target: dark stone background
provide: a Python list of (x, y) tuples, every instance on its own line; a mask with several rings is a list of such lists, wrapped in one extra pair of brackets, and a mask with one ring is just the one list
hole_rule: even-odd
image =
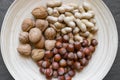
[[(119, 37), (120, 35), (119, 31), (120, 29), (120, 0), (104, 0), (104, 1), (111, 11), (115, 19), (117, 26), (118, 32)], [(104, 79), (105, 80), (120, 80), (120, 53), (119, 55), (120, 50), (120, 46), (118, 48), (118, 53), (115, 61), (111, 69), (107, 75)], [(1, 27), (4, 17), (7, 10), (14, 0), (0, 0), (0, 25)], [(14, 80), (10, 74), (9, 73), (5, 65), (1, 56), (1, 53), (0, 55), (0, 80)], [(0, 26), (0, 30), (1, 28)], [(120, 43), (118, 44), (120, 45)]]

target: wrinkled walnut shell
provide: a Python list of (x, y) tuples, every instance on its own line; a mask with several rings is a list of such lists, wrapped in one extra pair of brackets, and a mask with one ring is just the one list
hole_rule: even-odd
[(47, 17), (48, 13), (47, 14), (47, 9), (45, 7), (41, 6), (39, 7), (35, 7), (37, 8), (33, 9), (32, 14), (35, 18), (39, 19), (43, 19)]
[(29, 33), (27, 32), (22, 32), (19, 34), (19, 38), (20, 42), (24, 44), (29, 42)]
[(45, 46), (46, 50), (52, 50), (55, 46), (56, 41), (54, 40), (46, 40), (45, 42)]

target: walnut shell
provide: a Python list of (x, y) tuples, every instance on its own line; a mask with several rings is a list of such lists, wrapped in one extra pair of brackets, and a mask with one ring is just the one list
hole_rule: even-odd
[(36, 61), (40, 60), (44, 57), (45, 51), (44, 49), (33, 49), (32, 52), (31, 57), (32, 55), (32, 59)]
[(43, 35), (41, 39), (41, 40), (35, 44), (34, 45), (36, 48), (43, 49), (45, 45), (45, 39)]
[(27, 32), (28, 31), (35, 26), (35, 22), (31, 19), (30, 18), (26, 18), (23, 22), (22, 25), (22, 30)]
[(32, 43), (36, 43), (41, 39), (42, 35), (41, 29), (40, 31), (38, 28), (32, 28), (29, 33), (29, 38)]
[(46, 39), (47, 39), (51, 40), (55, 38), (56, 34), (56, 32), (53, 28), (49, 27), (51, 28), (47, 28), (44, 34)]
[(31, 52), (31, 48), (30, 44), (20, 44), (17, 49), (18, 52), (22, 55), (29, 56)]
[(48, 26), (48, 21), (40, 19), (37, 19), (36, 22), (36, 27), (38, 28), (43, 32)]
[(46, 40), (45, 42), (45, 46), (46, 50), (52, 50), (55, 46), (56, 41), (54, 40)]
[(48, 14), (47, 12), (47, 8), (46, 8), (42, 6), (38, 7), (37, 6), (34, 10), (33, 8), (32, 14), (35, 18), (40, 19), (46, 18)]
[(19, 38), (20, 42), (24, 44), (29, 42), (29, 33), (27, 32), (22, 32), (19, 34)]

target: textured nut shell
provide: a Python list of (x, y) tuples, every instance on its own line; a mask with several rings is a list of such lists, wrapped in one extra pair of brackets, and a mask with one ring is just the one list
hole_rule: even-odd
[(34, 28), (30, 30), (29, 34), (29, 38), (32, 43), (36, 43), (37, 42), (41, 39), (42, 35), (41, 30), (38, 29), (38, 28)]
[(52, 50), (55, 46), (56, 41), (54, 40), (46, 40), (45, 43), (45, 48), (48, 50)]
[(28, 56), (29, 56), (31, 52), (31, 48), (30, 44), (20, 44), (17, 49), (18, 52), (23, 55)]
[(48, 26), (48, 21), (40, 19), (37, 19), (36, 22), (36, 27), (38, 28), (43, 32)]
[(45, 38), (42, 36), (41, 40), (35, 44), (34, 45), (36, 48), (43, 49), (45, 45)]
[(21, 43), (28, 43), (29, 41), (29, 33), (27, 32), (21, 32), (19, 36), (19, 39)]
[(36, 61), (41, 60), (44, 56), (45, 50), (43, 49), (33, 49), (32, 52), (31, 57), (32, 55), (32, 59)]
[(22, 30), (24, 31), (28, 31), (35, 26), (35, 23), (32, 19), (28, 18), (27, 18), (23, 21), (22, 26)]
[(50, 40), (54, 39), (56, 35), (56, 31), (52, 28), (47, 28), (45, 32), (45, 34), (44, 34), (46, 39), (50, 39)]
[(32, 14), (35, 18), (40, 19), (46, 18), (48, 14), (47, 11), (48, 10), (44, 7), (42, 6), (38, 7), (37, 6), (34, 10), (33, 8)]

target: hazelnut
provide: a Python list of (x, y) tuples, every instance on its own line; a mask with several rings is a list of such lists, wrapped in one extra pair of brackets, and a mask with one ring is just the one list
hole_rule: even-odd
[(52, 54), (57, 54), (58, 53), (58, 49), (56, 48), (54, 48), (52, 52), (54, 53)]
[(43, 60), (41, 60), (37, 62), (37, 65), (41, 67), (43, 62)]
[(46, 78), (49, 78), (47, 79), (51, 78), (52, 74), (53, 76), (53, 70), (49, 68), (47, 70), (46, 68), (45, 76), (46, 74)]
[(60, 54), (63, 55), (67, 52), (65, 48), (60, 48), (59, 51)]
[(44, 68), (40, 67), (40, 72), (43, 74), (45, 74), (46, 70)]
[(32, 14), (35, 18), (40, 19), (46, 18), (48, 14), (47, 11), (48, 10), (44, 7), (42, 6), (38, 6), (40, 7), (35, 7), (37, 8), (33, 9)]
[(62, 48), (62, 43), (58, 41), (57, 41), (55, 45), (57, 49), (58, 47), (58, 49), (61, 48)]
[(41, 40), (34, 44), (35, 47), (41, 49), (43, 49), (45, 45), (45, 39), (43, 35), (41, 39)]
[(37, 19), (36, 22), (36, 27), (38, 28), (43, 32), (48, 26), (48, 21), (40, 19)]
[(74, 44), (74, 48), (77, 50), (79, 50), (81, 47), (81, 43), (79, 42), (75, 42)]
[(62, 37), (60, 36), (59, 35), (56, 39), (56, 41), (62, 42)]
[(35, 22), (31, 19), (30, 18), (26, 18), (23, 22), (22, 25), (22, 30), (27, 32), (28, 31), (35, 26)]
[(73, 70), (71, 70), (67, 73), (72, 77), (75, 75), (75, 71)]
[(45, 42), (45, 46), (46, 50), (52, 50), (55, 46), (56, 41), (54, 40), (46, 40)]
[(32, 52), (31, 57), (32, 55), (32, 59), (36, 61), (40, 60), (44, 57), (45, 51), (42, 49), (33, 49)]
[(80, 60), (80, 62), (82, 66), (86, 66), (88, 64), (88, 60), (85, 58), (84, 58)]
[(96, 46), (98, 45), (98, 41), (96, 39), (92, 39), (91, 41), (91, 45)]
[(58, 80), (65, 80), (65, 77), (63, 76), (58, 76)]
[(20, 44), (17, 49), (18, 52), (22, 55), (29, 56), (31, 52), (31, 48), (30, 44)]
[(68, 59), (74, 59), (74, 54), (75, 53), (72, 52), (68, 53)]
[(64, 35), (63, 38), (63, 42), (67, 43), (69, 40), (69, 36), (68, 35)]
[(53, 77), (56, 78), (58, 77), (58, 75), (57, 71), (53, 71)]
[(76, 62), (74, 63), (74, 67), (76, 70), (80, 70), (81, 66), (82, 65), (78, 62)]
[(65, 74), (65, 80), (72, 80), (72, 76), (71, 78), (68, 74)]
[(91, 45), (90, 44), (89, 49), (92, 53), (93, 52), (95, 51), (95, 47)]
[(55, 61), (57, 62), (61, 60), (61, 56), (58, 54), (57, 53), (54, 57), (54, 61)]
[(83, 53), (79, 51), (77, 53), (78, 58), (80, 58), (80, 59), (84, 57), (85, 56), (84, 53)]
[(84, 48), (83, 51), (83, 53), (87, 56), (91, 55), (90, 49), (88, 48)]
[(76, 53), (74, 53), (74, 60), (77, 61), (78, 59), (78, 57)]
[(19, 39), (21, 43), (28, 43), (29, 41), (29, 36), (28, 32), (21, 32), (19, 36)]
[(51, 27), (46, 29), (44, 34), (46, 39), (47, 39), (51, 40), (55, 38), (56, 34), (56, 31), (52, 28)]
[(67, 62), (67, 66), (68, 64), (69, 66), (73, 65), (74, 61), (73, 60), (69, 60), (68, 58)]
[(63, 67), (67, 66), (67, 64), (66, 60), (62, 59), (61, 59), (59, 63), (61, 67)]
[(74, 51), (74, 47), (73, 44), (69, 44), (67, 48), (67, 51), (72, 52)]
[(58, 74), (60, 75), (64, 75), (65, 71), (64, 68), (60, 67), (58, 70)]
[(87, 39), (84, 39), (82, 43), (82, 47), (87, 47), (89, 43)]
[(52, 58), (53, 57), (53, 53), (50, 51), (46, 51), (45, 53), (45, 57), (48, 58)]
[(42, 34), (40, 30), (37, 28), (32, 28), (29, 33), (29, 38), (32, 43), (36, 43), (42, 38)]
[(43, 61), (42, 66), (44, 68), (48, 68), (50, 66), (50, 62), (48, 61)]
[(57, 69), (56, 70), (59, 68), (59, 64), (57, 62), (53, 62), (52, 65), (53, 69)]

